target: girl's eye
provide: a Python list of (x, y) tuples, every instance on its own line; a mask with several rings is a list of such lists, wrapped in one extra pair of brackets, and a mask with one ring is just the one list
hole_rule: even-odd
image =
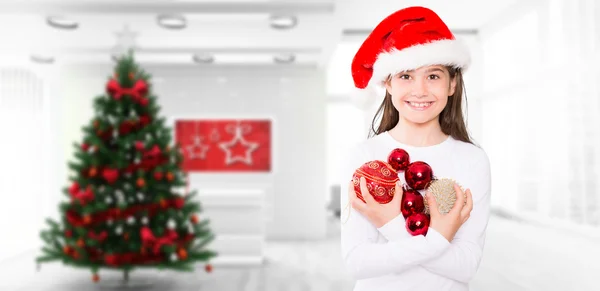
[(400, 77), (398, 78), (406, 80), (410, 79), (410, 76), (407, 74), (403, 74), (398, 76)]
[(429, 79), (434, 80), (441, 78), (437, 75), (433, 74), (429, 76)]

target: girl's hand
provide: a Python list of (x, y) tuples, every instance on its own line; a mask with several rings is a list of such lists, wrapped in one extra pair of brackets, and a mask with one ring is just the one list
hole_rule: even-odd
[(453, 208), (447, 214), (443, 215), (439, 212), (438, 206), (436, 200), (429, 192), (425, 195), (430, 209), (430, 225), (429, 227), (434, 229), (445, 237), (450, 243), (458, 230), (468, 219), (473, 208), (473, 199), (469, 188), (463, 193), (459, 186), (455, 184), (454, 186), (457, 198)]
[(378, 228), (382, 227), (384, 225), (401, 214), (401, 200), (403, 192), (399, 182), (396, 183), (395, 188), (395, 194), (392, 200), (385, 204), (381, 204), (374, 199), (368, 190), (365, 178), (361, 176), (360, 181), (361, 194), (365, 201), (360, 200), (355, 192), (353, 182), (351, 181), (348, 186), (348, 195), (349, 201), (354, 209), (355, 209), (369, 220), (373, 224)]

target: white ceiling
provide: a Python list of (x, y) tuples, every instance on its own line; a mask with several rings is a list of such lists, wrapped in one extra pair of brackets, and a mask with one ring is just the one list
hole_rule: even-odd
[[(137, 33), (138, 59), (144, 61), (191, 64), (191, 54), (204, 52), (216, 54), (217, 63), (271, 63), (273, 54), (290, 52), (297, 55), (297, 63), (326, 64), (340, 43), (349, 39), (360, 40), (382, 19), (394, 11), (410, 5), (422, 5), (434, 9), (456, 33), (472, 33), (518, 1), (454, 0), (409, 1), (391, 0), (206, 0), (122, 0), (118, 1), (108, 0), (1, 0), (0, 5), (0, 35), (4, 36), (0, 44), (0, 52), (5, 56), (28, 58), (31, 53), (54, 55), (60, 61), (82, 62), (87, 61), (109, 61), (111, 52), (116, 43), (116, 33), (128, 25), (131, 30)], [(157, 25), (156, 16), (161, 13), (183, 14), (189, 21), (185, 30), (167, 30)], [(294, 14), (300, 19), (295, 29), (280, 31), (271, 29), (267, 19), (273, 13)], [(58, 30), (47, 26), (45, 18), (49, 15), (61, 15), (80, 22), (78, 30), (68, 31)]]

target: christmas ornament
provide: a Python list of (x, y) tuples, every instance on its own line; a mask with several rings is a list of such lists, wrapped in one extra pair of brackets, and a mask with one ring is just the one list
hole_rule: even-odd
[(72, 195), (74, 195), (79, 192), (80, 188), (79, 184), (76, 182), (72, 182), (74, 183), (70, 186), (69, 191), (69, 193)]
[(173, 230), (169, 230), (165, 231), (165, 234), (161, 237), (155, 237), (150, 228), (146, 227), (142, 227), (140, 231), (140, 235), (143, 245), (148, 248), (153, 250), (154, 254), (158, 254), (162, 246), (165, 245), (173, 244), (178, 237), (177, 233)]
[(165, 199), (161, 198), (159, 202), (161, 208), (165, 208), (167, 207), (167, 203), (166, 203)]
[(78, 200), (81, 205), (85, 205), (90, 202), (94, 201), (95, 196), (92, 190), (91, 186), (87, 185), (89, 186), (84, 190), (80, 189), (75, 194), (71, 194), (73, 200)]
[(101, 242), (105, 240), (108, 236), (108, 235), (107, 231), (103, 231), (99, 233), (93, 232), (95, 231), (90, 230), (89, 232), (88, 230), (88, 237), (93, 240), (95, 240)]
[(149, 99), (145, 97), (140, 97), (142, 98), (139, 98), (138, 102), (141, 106), (146, 107), (149, 103)]
[(409, 189), (405, 188), (403, 191), (401, 202), (401, 212), (404, 218), (406, 218), (411, 215), (415, 213), (422, 213), (425, 207), (424, 204), (424, 199), (422, 195), (417, 191), (413, 189)]
[(85, 244), (83, 240), (84, 239), (79, 238), (81, 239), (78, 239), (77, 244), (78, 247), (82, 248), (86, 245)]
[[(251, 128), (248, 126), (241, 125), (239, 120), (236, 125), (231, 125), (227, 126), (226, 130), (234, 135), (233, 139), (227, 142), (223, 142), (219, 143), (219, 147), (226, 153), (225, 162), (226, 166), (232, 164), (236, 162), (242, 162), (248, 165), (253, 165), (252, 154), (260, 145), (257, 143), (246, 141), (243, 136), (251, 131)], [(245, 155), (243, 157), (237, 156), (233, 156), (231, 149), (233, 147), (240, 142), (246, 149)]]
[(92, 278), (93, 282), (98, 282), (99, 280), (99, 275), (97, 274), (93, 274)]
[(211, 264), (207, 264), (205, 267), (205, 271), (208, 273), (211, 273), (213, 269), (212, 265)]
[(72, 236), (72, 230), (68, 229), (69, 230), (65, 230), (65, 237), (67, 238), (71, 238)]
[(92, 220), (91, 217), (91, 215), (87, 214), (83, 216), (83, 223), (86, 225), (90, 224)]
[(163, 173), (159, 171), (156, 171), (154, 174), (154, 176), (155, 180), (159, 181), (162, 180), (163, 176)]
[(107, 168), (106, 167), (103, 171), (103, 178), (110, 184), (112, 184), (116, 182), (119, 174), (117, 169)]
[(97, 174), (97, 169), (95, 167), (91, 167), (93, 168), (90, 168), (89, 173), (88, 172), (89, 177), (95, 177)]
[(86, 152), (87, 152), (89, 148), (89, 144), (85, 143), (84, 142), (81, 146), (81, 149)]
[(195, 215), (192, 215), (190, 219), (191, 223), (196, 224), (198, 223), (198, 219), (197, 215), (193, 214)]
[(421, 161), (417, 161), (408, 165), (408, 167), (405, 172), (405, 179), (407, 183), (412, 189), (417, 190), (422, 190), (426, 188), (433, 178), (433, 172), (431, 168), (427, 163)]
[(145, 96), (148, 92), (148, 87), (147, 83), (143, 80), (139, 80), (130, 88), (123, 88), (115, 79), (111, 79), (108, 83), (106, 89), (109, 95), (113, 97), (115, 100), (119, 100), (125, 95), (129, 95), (135, 102), (139, 102), (141, 98)]
[(142, 178), (138, 178), (136, 182), (136, 183), (139, 188), (143, 188), (145, 185), (145, 180)]
[(137, 141), (136, 140), (135, 145), (136, 150), (141, 151), (145, 149), (145, 145), (143, 141)]
[(168, 172), (166, 176), (167, 180), (170, 182), (172, 182), (174, 179), (174, 175), (172, 174), (174, 173)]
[(423, 213), (414, 213), (406, 218), (406, 227), (409, 233), (414, 236), (421, 235), (426, 235), (427, 233), (430, 221), (430, 217)]
[(167, 228), (172, 229), (174, 229), (176, 226), (176, 222), (174, 220), (170, 219), (169, 220), (167, 223)]
[(388, 164), (398, 171), (405, 171), (408, 166), (410, 162), (409, 154), (404, 150), (399, 148), (396, 148), (389, 154), (388, 159)]
[[(427, 189), (430, 193), (435, 199), (438, 205), (438, 209), (441, 214), (447, 214), (451, 210), (454, 205), (456, 201), (456, 192), (454, 186), (456, 182), (452, 179), (446, 178), (436, 179), (431, 183)], [(430, 214), (430, 210), (427, 201), (425, 201), (424, 213)], [(459, 186), (461, 190), (465, 190), (460, 186)]]
[(187, 258), (187, 251), (185, 249), (181, 248), (178, 251), (178, 257), (182, 260), (186, 260)]
[(368, 191), (378, 203), (384, 204), (390, 202), (395, 194), (395, 185), (399, 180), (397, 172), (387, 163), (380, 161), (371, 161), (364, 164), (359, 168), (355, 172), (352, 179), (355, 190), (358, 198), (364, 202), (365, 201), (361, 193), (360, 178), (364, 177), (366, 181)]
[(146, 115), (141, 115), (139, 118), (138, 125), (138, 129), (142, 129), (143, 128), (151, 123), (151, 119), (150, 116)]
[(374, 30), (367, 36), (354, 56), (351, 65), (351, 73), (356, 91), (371, 93), (371, 100), (378, 99), (375, 88), (381, 88), (390, 75), (395, 75), (399, 72), (415, 69), (426, 65), (437, 64), (461, 68), (463, 72), (467, 70), (471, 62), (469, 49), (463, 41), (455, 37), (446, 25), (434, 11), (423, 7), (409, 7), (397, 11), (388, 16), (376, 25)]
[(183, 198), (179, 197), (177, 198), (175, 198), (174, 203), (173, 202), (175, 208), (178, 209), (184, 208), (183, 207), (185, 203), (185, 200)]

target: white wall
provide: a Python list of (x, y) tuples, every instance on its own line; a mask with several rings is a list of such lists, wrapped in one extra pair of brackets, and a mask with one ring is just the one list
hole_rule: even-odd
[[(325, 198), (328, 192), (326, 183), (325, 88), (324, 74), (314, 67), (279, 67), (275, 66), (255, 67), (199, 67), (183, 66), (177, 67), (155, 66), (144, 66), (145, 70), (153, 75), (154, 92), (159, 96), (162, 116), (232, 117), (265, 116), (274, 118), (273, 165), (275, 171), (271, 174), (201, 174), (191, 177), (192, 188), (242, 187), (262, 187), (267, 188), (269, 216), (267, 223), (267, 230), (269, 239), (315, 239), (325, 237)], [(92, 118), (92, 98), (103, 92), (107, 76), (112, 75), (112, 66), (86, 66), (70, 67), (64, 70), (61, 80), (62, 95), (60, 99), (63, 110), (61, 125), (63, 133), (62, 146), (65, 161), (61, 165), (65, 182), (66, 160), (72, 159), (72, 142), (81, 138), (81, 126)]]

